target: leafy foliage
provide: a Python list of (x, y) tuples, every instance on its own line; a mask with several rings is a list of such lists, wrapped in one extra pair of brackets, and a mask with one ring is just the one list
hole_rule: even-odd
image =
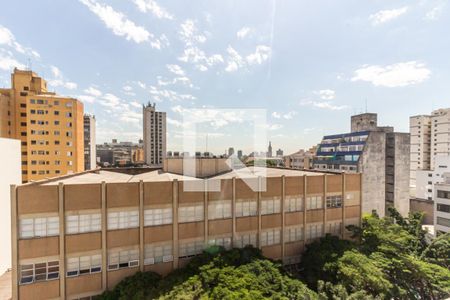
[[(404, 218), (394, 209), (389, 209), (390, 217), (380, 218), (375, 214), (363, 217), (361, 228), (353, 226), (347, 228), (353, 231), (353, 236), (360, 242), (347, 249), (338, 242), (333, 241), (334, 248), (330, 248), (330, 238), (326, 237), (308, 246), (303, 258), (311, 259), (316, 255), (316, 267), (305, 261), (302, 263), (304, 276), (310, 287), (316, 287), (311, 282), (310, 278), (326, 280), (317, 284), (320, 297), (326, 296), (331, 299), (345, 299), (349, 298), (360, 299), (441, 299), (450, 295), (450, 272), (448, 268), (450, 248), (449, 236), (444, 236), (436, 240), (427, 247), (425, 240), (425, 232), (421, 227), (422, 214), (410, 214), (408, 218)], [(333, 256), (332, 251), (337, 252)]]
[(283, 270), (280, 265), (262, 257), (261, 252), (257, 249), (250, 247), (226, 251), (222, 248), (216, 253), (205, 252), (201, 255), (194, 258), (185, 268), (174, 271), (162, 280), (154, 273), (150, 272), (137, 274), (122, 281), (113, 291), (104, 293), (98, 299), (179, 299), (264, 299), (270, 298), (279, 299), (317, 299), (317, 294), (308, 288), (300, 281), (287, 275)]

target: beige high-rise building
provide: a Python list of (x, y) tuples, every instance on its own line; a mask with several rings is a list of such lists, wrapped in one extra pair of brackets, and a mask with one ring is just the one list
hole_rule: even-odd
[(145, 162), (148, 165), (154, 167), (163, 167), (164, 158), (166, 157), (166, 113), (156, 111), (155, 104), (151, 105), (150, 103), (143, 107), (143, 134)]
[(440, 109), (433, 111), (431, 115), (422, 115), (410, 117), (411, 149), (411, 160), (410, 185), (412, 189), (414, 193), (416, 186), (416, 170), (432, 170), (434, 169), (436, 157), (441, 156), (450, 156), (450, 108), (447, 109)]
[(8, 89), (0, 89), (0, 137), (12, 138), (21, 140), (22, 178), (24, 182), (78, 172), (84, 170), (83, 139), (83, 104), (76, 99), (57, 95), (47, 90), (47, 82), (32, 71), (14, 69), (11, 78), (12, 87)]

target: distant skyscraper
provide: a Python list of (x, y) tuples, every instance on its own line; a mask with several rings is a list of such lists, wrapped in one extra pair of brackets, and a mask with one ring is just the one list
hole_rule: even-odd
[(234, 148), (232, 147), (231, 146), (228, 150), (228, 156), (232, 156), (234, 153)]
[(84, 154), (85, 170), (91, 170), (96, 168), (96, 123), (95, 116), (85, 114), (84, 117)]
[(272, 157), (273, 155), (271, 141), (269, 141), (269, 144), (267, 153), (267, 157)]
[(166, 155), (166, 112), (157, 112), (155, 109), (155, 104), (151, 105), (150, 103), (143, 107), (143, 135), (144, 143), (145, 163), (150, 166), (155, 167), (162, 167), (164, 159)]
[(242, 158), (243, 154), (242, 150), (238, 150), (237, 153), (237, 155), (239, 159)]

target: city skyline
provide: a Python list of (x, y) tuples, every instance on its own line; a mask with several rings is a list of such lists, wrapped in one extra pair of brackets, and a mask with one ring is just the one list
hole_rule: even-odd
[[(142, 103), (157, 102), (158, 110), (167, 112), (168, 150), (182, 149), (182, 114), (193, 108), (261, 108), (267, 110), (268, 139), (275, 145), (281, 145), (286, 154), (315, 145), (325, 135), (349, 130), (349, 115), (366, 111), (378, 113), (381, 123), (393, 126), (404, 133), (409, 131), (409, 116), (427, 113), (434, 109), (448, 106), (449, 61), (443, 59), (450, 48), (450, 41), (441, 38), (449, 24), (449, 7), (447, 1), (413, 2), (394, 1), (371, 4), (357, 2), (308, 4), (295, 2), (261, 1), (214, 3), (196, 2), (187, 7), (175, 1), (131, 1), (127, 2), (82, 0), (69, 3), (27, 3), (28, 10), (21, 11), (21, 18), (16, 18), (16, 13), (24, 4), (19, 0), (0, 11), (0, 86), (8, 87), (12, 67), (29, 67), (48, 80), (50, 90), (83, 100), (86, 112), (97, 116), (97, 144), (113, 139), (137, 141), (142, 136)], [(215, 116), (224, 125), (209, 129), (209, 151), (220, 153), (230, 145), (248, 152), (242, 124), (219, 113)], [(41, 18), (31, 30), (20, 19), (35, 18), (34, 11), (39, 9)], [(43, 12), (36, 6), (49, 8)]]

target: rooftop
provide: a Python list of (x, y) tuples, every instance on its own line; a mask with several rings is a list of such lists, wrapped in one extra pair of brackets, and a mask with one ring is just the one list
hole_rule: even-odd
[[(159, 170), (153, 170), (139, 174), (126, 174), (117, 172), (102, 170), (100, 169), (54, 178), (33, 182), (27, 184), (52, 185), (58, 185), (59, 183), (68, 184), (92, 184), (104, 182), (109, 183), (116, 183), (137, 182), (141, 181), (148, 182), (152, 182), (171, 181), (175, 179), (180, 181), (195, 180), (202, 180), (195, 177), (180, 175)], [(276, 168), (250, 167), (231, 171), (210, 177), (207, 179), (230, 179), (234, 177), (241, 178), (255, 178), (259, 176), (263, 177), (298, 176), (318, 176), (330, 173), (328, 172), (310, 171)]]

